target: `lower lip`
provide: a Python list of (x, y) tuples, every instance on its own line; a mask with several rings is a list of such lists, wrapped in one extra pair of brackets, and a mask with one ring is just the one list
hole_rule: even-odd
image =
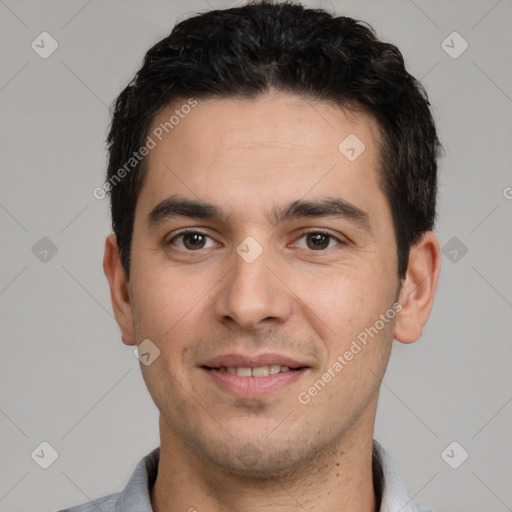
[(291, 370), (288, 372), (282, 372), (264, 377), (241, 377), (224, 371), (212, 370), (201, 368), (214, 382), (220, 389), (234, 396), (248, 398), (259, 398), (270, 394), (296, 381), (304, 375), (309, 369), (307, 368), (296, 370)]

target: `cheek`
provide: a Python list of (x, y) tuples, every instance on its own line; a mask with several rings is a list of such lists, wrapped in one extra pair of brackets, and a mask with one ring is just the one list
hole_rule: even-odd
[(170, 334), (176, 329), (182, 329), (193, 315), (196, 309), (201, 307), (202, 302), (206, 297), (209, 288), (205, 280), (192, 275), (183, 275), (183, 271), (178, 268), (151, 266), (149, 258), (146, 264), (134, 264), (132, 277), (134, 284), (133, 288), (134, 292), (132, 305), (134, 312), (134, 322), (137, 322), (139, 329), (148, 336), (152, 334), (160, 338)]
[(309, 311), (308, 319), (320, 328), (327, 338), (337, 340), (339, 344), (346, 342), (348, 337), (357, 335), (364, 328), (374, 324), (381, 314), (385, 312), (392, 304), (393, 298), (393, 286), (381, 273), (378, 277), (361, 269), (349, 268), (340, 268), (326, 274), (306, 277), (297, 275), (294, 281), (294, 290), (304, 307), (304, 315)]
[[(176, 268), (150, 268), (141, 266), (145, 271), (138, 269), (133, 273), (134, 287), (134, 300), (132, 304), (134, 323), (138, 342), (148, 338), (160, 349), (160, 356), (154, 363), (158, 368), (159, 378), (153, 378), (148, 373), (148, 386), (161, 387), (161, 382), (169, 381), (167, 385), (173, 387), (173, 377), (182, 382), (186, 381), (185, 375), (192, 367), (195, 353), (196, 341), (200, 336), (201, 329), (209, 329), (212, 306), (210, 293), (213, 286), (203, 273), (192, 274)], [(217, 281), (219, 274), (215, 274)]]

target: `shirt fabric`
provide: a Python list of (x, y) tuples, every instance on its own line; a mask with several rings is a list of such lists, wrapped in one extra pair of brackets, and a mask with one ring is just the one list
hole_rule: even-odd
[[(61, 512), (154, 512), (151, 506), (150, 497), (150, 490), (154, 484), (157, 475), (160, 452), (161, 448), (157, 447), (142, 459), (137, 465), (128, 483), (122, 492), (108, 495), (88, 503), (59, 511)], [(416, 503), (409, 498), (403, 481), (391, 457), (377, 441), (373, 439), (373, 456), (372, 467), (377, 500), (380, 496), (380, 505), (379, 512), (432, 512), (432, 511)]]

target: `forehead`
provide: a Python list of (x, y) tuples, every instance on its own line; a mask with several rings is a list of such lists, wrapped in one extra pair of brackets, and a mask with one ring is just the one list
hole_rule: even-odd
[(374, 119), (365, 113), (342, 109), (324, 102), (314, 102), (303, 97), (286, 93), (272, 93), (248, 99), (226, 97), (198, 100), (194, 107), (189, 98), (176, 98), (154, 118), (148, 133), (155, 145), (146, 157), (147, 173), (139, 198), (149, 208), (169, 195), (175, 193), (214, 202), (225, 201), (229, 206), (245, 208), (250, 204), (268, 207), (279, 198), (287, 202), (301, 198), (310, 192), (324, 195), (327, 191), (336, 196), (337, 191), (343, 191), (354, 199), (362, 190), (378, 192), (379, 155), (378, 151), (379, 129)]
[(248, 99), (230, 97), (199, 99), (196, 107), (189, 107), (190, 99), (182, 97), (176, 98), (153, 119), (149, 132), (160, 144), (149, 155), (149, 160), (162, 155), (164, 145), (172, 145), (180, 161), (186, 158), (223, 158), (228, 163), (233, 156), (232, 151), (264, 155), (265, 151), (275, 159), (270, 162), (260, 158), (251, 164), (258, 166), (271, 164), (292, 165), (318, 158), (319, 154), (337, 159), (340, 155), (339, 144), (348, 134), (356, 135), (370, 150), (366, 155), (368, 161), (379, 135), (378, 125), (372, 116), (360, 111), (356, 112), (348, 108), (342, 109), (326, 102), (315, 101), (290, 93), (274, 92)]

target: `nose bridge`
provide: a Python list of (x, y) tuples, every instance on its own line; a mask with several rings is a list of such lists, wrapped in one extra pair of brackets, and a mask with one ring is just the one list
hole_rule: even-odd
[(262, 322), (272, 320), (279, 323), (286, 319), (290, 311), (289, 299), (282, 285), (274, 274), (277, 263), (270, 249), (262, 246), (253, 237), (247, 237), (237, 247), (232, 256), (232, 269), (223, 281), (223, 286), (217, 299), (216, 308), (216, 315), (219, 321), (225, 321), (231, 319), (244, 328), (254, 329)]

